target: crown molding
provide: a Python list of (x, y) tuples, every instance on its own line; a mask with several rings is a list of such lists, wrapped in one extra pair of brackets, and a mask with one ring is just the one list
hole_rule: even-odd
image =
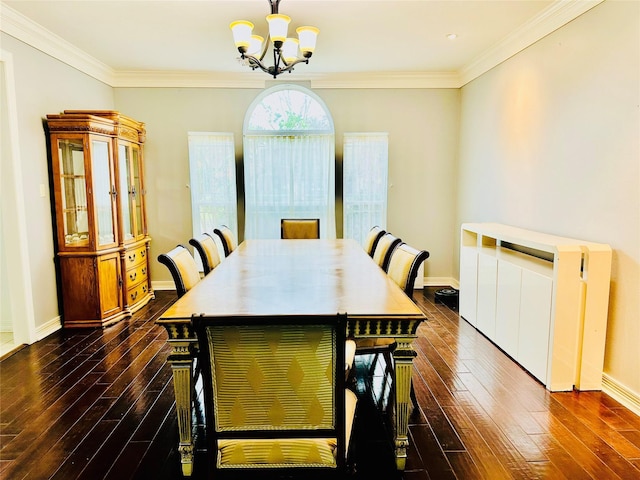
[(347, 88), (370, 89), (401, 88), (407, 89), (442, 88), (458, 88), (460, 84), (460, 79), (457, 72), (454, 71), (450, 72), (406, 72), (378, 73), (370, 72), (339, 74), (332, 74), (313, 76), (311, 78), (312, 87), (316, 88), (349, 89)]
[(0, 2), (0, 31), (1, 31), (66, 64), (112, 87), (115, 71), (111, 67), (97, 60), (82, 50), (34, 22), (20, 13)]
[(485, 51), (462, 68), (459, 73), (461, 80), (460, 86), (463, 86), (546, 36), (604, 1), (605, 0), (560, 0), (555, 2), (492, 47)]
[(276, 81), (260, 72), (255, 73), (247, 71), (236, 73), (192, 72), (148, 71), (122, 71), (115, 73), (112, 86), (119, 87), (211, 88), (253, 88), (264, 89), (266, 82), (281, 82), (286, 83), (303, 81), (310, 84), (311, 88), (338, 89), (356, 88), (361, 89), (410, 88), (458, 88), (460, 84), (460, 78), (456, 72), (397, 72), (390, 74), (369, 72), (365, 73), (303, 74), (288, 74), (280, 76)]
[[(386, 73), (376, 72), (312, 74), (305, 75), (293, 73), (286, 75), (286, 81), (310, 81), (313, 88), (337, 89), (432, 88), (460, 88), (481, 75), (597, 5), (605, 0), (557, 0), (536, 16), (456, 72), (400, 72)], [(262, 89), (269, 78), (248, 72), (228, 73), (181, 71), (117, 71), (103, 63), (9, 7), (0, 2), (0, 30), (33, 47), (112, 87), (219, 88), (253, 88)]]

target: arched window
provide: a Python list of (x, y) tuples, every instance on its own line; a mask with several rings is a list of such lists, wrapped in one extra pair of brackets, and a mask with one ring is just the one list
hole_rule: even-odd
[(320, 238), (335, 238), (335, 153), (334, 128), (331, 116), (323, 101), (308, 89), (297, 85), (283, 84), (265, 90), (253, 102), (247, 111), (244, 124), (245, 239), (280, 238), (280, 218), (320, 218)]

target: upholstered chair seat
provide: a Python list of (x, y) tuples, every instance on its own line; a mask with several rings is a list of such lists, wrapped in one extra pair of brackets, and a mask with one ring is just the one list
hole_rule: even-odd
[[(296, 438), (294, 439), (255, 439), (219, 440), (217, 447), (217, 462), (220, 468), (254, 468), (261, 465), (268, 466), (281, 465), (312, 467), (335, 467), (337, 463), (337, 443), (336, 438)], [(345, 443), (349, 444), (351, 436), (357, 401), (357, 396), (351, 390), (345, 389)]]

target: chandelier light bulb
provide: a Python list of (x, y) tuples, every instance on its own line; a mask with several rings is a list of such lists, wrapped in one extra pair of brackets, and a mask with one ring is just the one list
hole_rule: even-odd
[(247, 50), (247, 54), (254, 56), (259, 55), (261, 52), (264, 39), (262, 36), (256, 35), (251, 36), (250, 44)]
[(300, 49), (303, 55), (307, 58), (311, 56), (315, 49), (318, 33), (319, 35), (319, 29), (315, 27), (311, 26), (303, 26), (297, 28), (296, 31), (299, 39)]
[(252, 31), (254, 27), (253, 23), (243, 20), (238, 21), (233, 21), (230, 25), (233, 35), (235, 44), (239, 51), (245, 53), (250, 44), (251, 39)]
[(282, 44), (287, 38), (288, 26), (291, 20), (288, 16), (280, 14), (271, 14), (266, 17), (269, 26), (270, 38), (272, 42), (278, 46), (278, 43)]
[(282, 49), (282, 57), (286, 63), (286, 64), (290, 64), (298, 59), (298, 51), (299, 41), (294, 38), (287, 38), (284, 43)]

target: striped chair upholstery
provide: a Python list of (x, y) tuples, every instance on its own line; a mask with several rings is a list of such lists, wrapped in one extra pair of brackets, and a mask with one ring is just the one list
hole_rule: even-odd
[(334, 472), (345, 467), (356, 402), (356, 395), (345, 387), (344, 352), (346, 314), (330, 316), (240, 317), (229, 318), (194, 316), (192, 321), (198, 340), (203, 375), (208, 444), (213, 455), (211, 459), (216, 469), (328, 469)]
[(196, 284), (200, 281), (200, 274), (198, 270), (197, 265), (193, 257), (187, 248), (183, 245), (179, 245), (170, 251), (159, 255), (157, 260), (162, 264), (166, 265), (170, 272), (174, 281), (178, 297), (181, 297)]
[(203, 267), (203, 272), (205, 276), (218, 265), (221, 260), (218, 252), (218, 248), (212, 236), (207, 233), (205, 233), (190, 239), (189, 242), (199, 254)]
[(389, 262), (394, 249), (401, 243), (401, 239), (387, 232), (379, 239), (374, 252), (373, 259), (386, 273), (388, 268)]
[(320, 232), (319, 219), (281, 219), (281, 239), (316, 239), (320, 238)]
[(364, 246), (366, 252), (372, 257), (373, 257), (376, 247), (380, 239), (380, 238), (387, 232), (378, 226), (373, 226), (368, 233), (363, 246)]
[(212, 231), (219, 237), (224, 249), (225, 257), (229, 256), (232, 251), (237, 247), (237, 241), (234, 234), (228, 226), (224, 225), (219, 226)]

